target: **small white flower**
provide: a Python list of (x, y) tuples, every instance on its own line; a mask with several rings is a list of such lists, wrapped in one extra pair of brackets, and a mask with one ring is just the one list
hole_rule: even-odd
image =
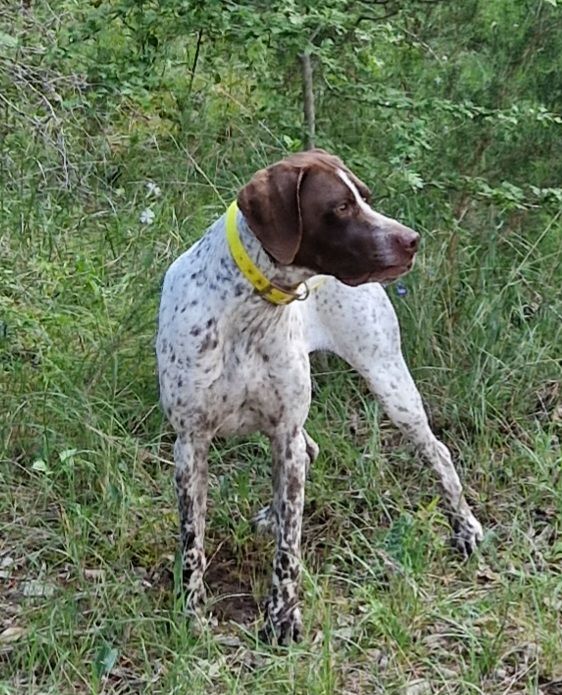
[(147, 225), (152, 224), (155, 218), (155, 213), (149, 208), (147, 208), (141, 212), (140, 217), (140, 222)]
[(152, 196), (156, 198), (160, 197), (161, 193), (161, 190), (159, 186), (153, 182), (149, 180), (146, 184), (147, 196)]

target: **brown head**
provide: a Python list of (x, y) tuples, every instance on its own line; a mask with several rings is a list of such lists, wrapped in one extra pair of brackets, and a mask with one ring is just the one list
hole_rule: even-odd
[(370, 206), (371, 192), (338, 158), (319, 149), (293, 155), (265, 169), (258, 171), (238, 195), (238, 205), (252, 230), (270, 256), (281, 265), (295, 265), (307, 268), (319, 273), (332, 275), (349, 285), (357, 285), (369, 281), (382, 281), (395, 279), (412, 268), (419, 241), (419, 235), (407, 227), (374, 211)]

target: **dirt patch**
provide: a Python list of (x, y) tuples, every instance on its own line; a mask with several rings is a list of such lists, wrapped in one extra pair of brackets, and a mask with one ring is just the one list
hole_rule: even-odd
[(255, 597), (255, 583), (254, 578), (257, 570), (265, 582), (265, 572), (247, 559), (240, 561), (225, 542), (219, 548), (209, 563), (205, 576), (210, 606), (213, 613), (220, 623), (232, 622), (243, 625), (249, 625), (256, 619), (259, 613), (259, 604)]
[(208, 608), (220, 623), (232, 622), (246, 626), (251, 624), (259, 617), (261, 600), (265, 597), (270, 579), (272, 555), (271, 542), (266, 538), (258, 537), (246, 539), (240, 546), (228, 538), (213, 539), (209, 539), (208, 563), (204, 579), (207, 588)]

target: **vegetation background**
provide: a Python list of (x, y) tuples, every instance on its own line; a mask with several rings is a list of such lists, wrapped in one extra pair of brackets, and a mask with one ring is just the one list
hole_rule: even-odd
[[(562, 178), (562, 8), (556, 0), (240, 0), (1, 0), (0, 19), (0, 693), (407, 693), (562, 693), (562, 485), (561, 474)], [(401, 320), (405, 353), (431, 413), (434, 428), (452, 449), (487, 535), (481, 553), (464, 565), (450, 550), (435, 479), (384, 418), (359, 379), (335, 358), (316, 362), (309, 430), (323, 450), (308, 483), (304, 539), (306, 640), (287, 650), (271, 650), (254, 639), (260, 600), (266, 592), (271, 554), (270, 542), (253, 537), (247, 521), (269, 494), (268, 450), (261, 438), (217, 444), (212, 453), (208, 577), (217, 623), (198, 635), (189, 629), (175, 594), (176, 517), (169, 432), (159, 411), (153, 348), (160, 281), (168, 263), (197, 238), (256, 169), (303, 147), (301, 53), (313, 60), (318, 145), (336, 152), (373, 187), (378, 208), (421, 231), (424, 241), (416, 269), (406, 280), (407, 294), (388, 288)]]

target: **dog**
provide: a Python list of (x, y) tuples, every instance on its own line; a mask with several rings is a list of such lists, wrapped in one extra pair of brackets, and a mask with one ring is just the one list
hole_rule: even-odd
[(370, 190), (337, 157), (319, 149), (295, 154), (255, 174), (226, 212), (206, 232), (202, 238), (170, 265), (163, 283), (156, 348), (162, 406), (177, 435), (174, 449), (175, 477), (178, 499), (183, 573), (189, 610), (197, 613), (206, 599), (203, 579), (205, 568), (204, 538), (208, 476), (208, 449), (213, 437), (261, 432), (270, 439), (272, 455), (273, 500), (256, 518), (256, 524), (273, 530), (276, 540), (271, 590), (266, 603), (263, 638), (283, 645), (302, 636), (302, 621), (299, 603), (300, 545), (306, 471), (319, 449), (304, 429), (311, 398), (309, 353), (320, 349), (334, 352), (355, 368), (364, 378), (394, 424), (413, 442), (438, 474), (453, 527), (455, 545), (468, 556), (482, 538), (482, 528), (467, 503), (447, 447), (432, 434), (420, 395), (402, 357), (398, 321), (382, 284), (398, 279), (412, 268), (419, 243), (418, 233), (372, 209)]

